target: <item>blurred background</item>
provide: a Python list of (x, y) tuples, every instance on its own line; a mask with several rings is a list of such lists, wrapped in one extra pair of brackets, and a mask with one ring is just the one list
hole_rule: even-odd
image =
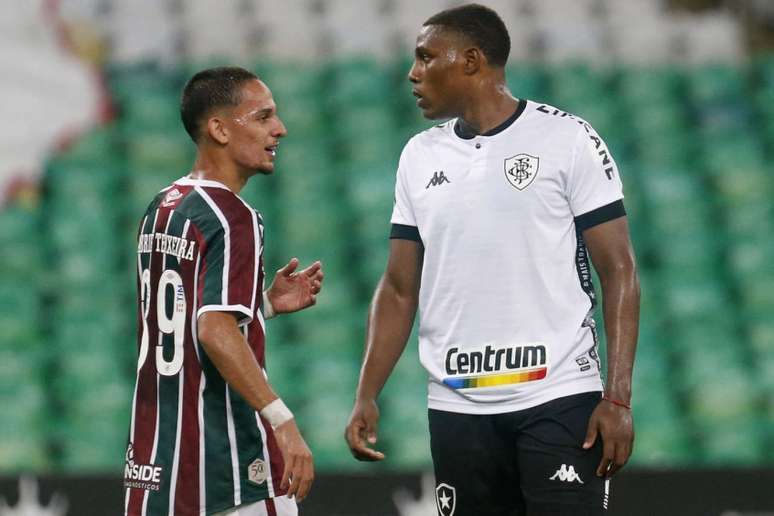
[[(252, 179), (242, 196), (263, 213), (266, 226), (266, 269), (270, 273), (296, 255), (305, 263), (322, 258), (326, 271), (326, 286), (316, 309), (268, 322), (268, 370), (273, 384), (294, 412), (314, 453), (320, 478), (303, 514), (433, 515), (432, 487), (419, 476), (431, 470), (426, 417), (426, 381), (413, 338), (381, 398), (380, 446), (389, 458), (381, 465), (353, 461), (341, 437), (351, 406), (362, 351), (367, 304), (386, 261), (395, 167), (406, 139), (431, 125), (418, 114), (407, 79), (415, 37), (425, 18), (458, 2), (442, 0), (285, 0), (32, 0), (0, 3), (0, 311), (0, 496), (0, 515), (117, 514), (136, 358), (134, 253), (136, 225), (154, 193), (190, 170), (195, 150), (179, 122), (178, 97), (186, 79), (203, 67), (236, 63), (255, 71), (271, 88), (290, 135), (283, 141), (275, 175)], [(551, 104), (587, 119), (606, 140), (621, 169), (642, 284), (642, 319), (633, 398), (637, 433), (636, 450), (613, 498), (611, 514), (774, 514), (774, 218), (774, 52), (774, 2), (767, 0), (493, 0), (480, 2), (499, 11), (511, 34), (512, 52), (506, 75), (515, 96)]]

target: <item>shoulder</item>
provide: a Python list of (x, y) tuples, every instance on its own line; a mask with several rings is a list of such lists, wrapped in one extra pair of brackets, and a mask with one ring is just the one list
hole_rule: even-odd
[(160, 205), (164, 201), (173, 185), (169, 185), (158, 192), (153, 198), (149, 204), (145, 212), (145, 216), (147, 216), (154, 212)]
[(452, 130), (454, 119), (431, 127), (412, 136), (404, 146), (401, 155), (401, 163), (406, 164), (421, 157), (426, 151), (440, 143), (448, 136), (448, 132)]
[(530, 101), (531, 106), (530, 117), (534, 123), (540, 126), (542, 131), (550, 132), (553, 136), (568, 140), (574, 143), (581, 134), (596, 133), (593, 128), (586, 120), (575, 114), (549, 104)]
[(215, 230), (220, 230), (232, 232), (237, 228), (252, 227), (257, 221), (257, 213), (244, 201), (237, 195), (225, 188), (202, 186), (194, 186), (193, 190), (179, 206), (179, 211), (184, 212), (187, 217), (191, 219), (193, 223), (206, 233)]

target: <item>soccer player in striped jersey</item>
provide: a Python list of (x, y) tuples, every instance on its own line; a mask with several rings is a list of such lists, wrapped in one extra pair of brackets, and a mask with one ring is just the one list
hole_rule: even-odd
[[(426, 21), (417, 39), (414, 63), (408, 76), (425, 118), (448, 120), (413, 137), (404, 148), (398, 164), (389, 258), (386, 271), (376, 290), (369, 316), (366, 351), (355, 403), (346, 434), (352, 453), (361, 460), (380, 460), (385, 456), (371, 447), (376, 441), (378, 417), (377, 397), (406, 344), (417, 308), (419, 313), (419, 356), (429, 375), (428, 393), (430, 445), (436, 476), (436, 506), (440, 516), (599, 516), (608, 504), (609, 478), (628, 460), (633, 444), (633, 424), (629, 405), (639, 314), (639, 286), (623, 201), (622, 183), (617, 166), (603, 140), (585, 120), (551, 106), (513, 97), (506, 86), (505, 68), (511, 44), (505, 24), (493, 10), (471, 3), (441, 12)], [(589, 256), (601, 279), (607, 340), (607, 380), (602, 383)]]
[(180, 112), (186, 130), (198, 147), (193, 172), (161, 191), (151, 203), (139, 226), (137, 257), (139, 353), (125, 468), (125, 514), (129, 516), (230, 514), (234, 515), (297, 515), (296, 501), (305, 498), (314, 476), (312, 456), (290, 412), (268, 383), (265, 352), (265, 320), (276, 314), (292, 312), (314, 305), (324, 276), (319, 261), (301, 271), (295, 258), (278, 272), (271, 286), (264, 293), (263, 242), (264, 226), (260, 215), (237, 195), (254, 174), (272, 174), (279, 140), (287, 134), (268, 87), (253, 74), (240, 68), (215, 68), (196, 73), (184, 88)]

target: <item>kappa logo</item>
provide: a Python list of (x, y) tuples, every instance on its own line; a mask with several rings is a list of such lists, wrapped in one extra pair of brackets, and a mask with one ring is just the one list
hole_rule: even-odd
[(162, 203), (162, 207), (169, 207), (173, 205), (176, 201), (180, 199), (183, 195), (178, 189), (174, 188), (168, 192), (165, 197)]
[(444, 183), (451, 183), (449, 179), (445, 176), (443, 171), (436, 171), (433, 176), (430, 180), (426, 187), (427, 190), (431, 186), (436, 186), (440, 185)]
[(456, 488), (445, 483), (441, 483), (436, 488), (436, 503), (439, 513), (443, 516), (453, 516), (456, 506)]
[(567, 466), (566, 464), (562, 464), (560, 468), (548, 479), (553, 480), (559, 480), (559, 481), (571, 483), (576, 481), (580, 484), (584, 484), (579, 475), (575, 471), (573, 465)]
[(534, 181), (539, 169), (539, 158), (537, 157), (522, 153), (511, 157), (504, 160), (504, 169), (506, 178), (512, 186), (521, 191), (528, 187)]
[(254, 461), (248, 466), (248, 480), (253, 483), (259, 485), (263, 484), (266, 480), (268, 476), (268, 468), (266, 462), (259, 458)]

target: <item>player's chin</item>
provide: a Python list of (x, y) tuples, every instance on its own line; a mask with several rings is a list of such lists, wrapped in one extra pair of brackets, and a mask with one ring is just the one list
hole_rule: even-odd
[(435, 115), (435, 111), (430, 105), (425, 102), (418, 102), (418, 107), (421, 112), (423, 117), (427, 119), (434, 119)]
[(449, 118), (443, 111), (428, 105), (428, 106), (420, 108), (422, 112), (423, 117), (429, 120), (436, 120)]
[(253, 167), (257, 174), (269, 175), (274, 173), (274, 162), (266, 162), (256, 165), (258, 166)]

